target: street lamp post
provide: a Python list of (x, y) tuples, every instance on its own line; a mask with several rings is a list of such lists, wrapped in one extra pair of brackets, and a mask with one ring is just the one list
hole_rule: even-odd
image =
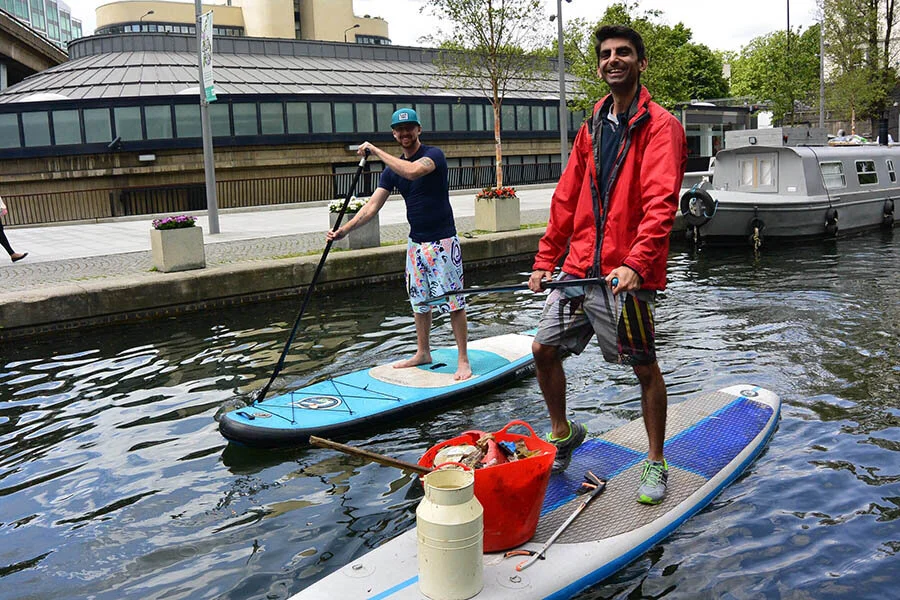
[(360, 24), (356, 24), (346, 29), (343, 34), (345, 44), (348, 40), (347, 39), (347, 33), (352, 30), (360, 27)]
[[(559, 115), (558, 120), (560, 132), (560, 138), (561, 148), (560, 152), (561, 160), (561, 173), (565, 168), (567, 163), (568, 153), (567, 128), (568, 126), (568, 113), (566, 99), (565, 76), (565, 57), (563, 33), (562, 6), (562, 0), (557, 0), (557, 14), (549, 16), (551, 21), (556, 20), (558, 27), (558, 63), (559, 85)], [(565, 0), (570, 3), (573, 0)]]
[(154, 10), (150, 10), (140, 17), (139, 22), (141, 25), (141, 30), (142, 28), (143, 19), (147, 16), (149, 16), (155, 14)]
[(820, 23), (820, 38), (819, 43), (820, 66), (819, 95), (820, 97), (819, 124), (820, 129), (825, 127), (825, 75), (824, 71), (825, 65), (825, 59), (824, 52), (825, 48), (824, 35), (825, 19), (823, 10), (822, 19)]

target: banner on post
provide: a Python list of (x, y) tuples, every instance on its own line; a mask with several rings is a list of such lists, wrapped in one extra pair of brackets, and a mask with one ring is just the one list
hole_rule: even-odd
[(202, 75), (202, 87), (201, 96), (205, 97), (206, 102), (213, 102), (217, 99), (215, 93), (213, 75), (212, 59), (213, 53), (213, 12), (209, 11), (201, 16), (201, 53)]

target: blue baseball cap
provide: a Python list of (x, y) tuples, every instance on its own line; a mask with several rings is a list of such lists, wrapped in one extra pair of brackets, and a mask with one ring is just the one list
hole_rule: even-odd
[(408, 123), (421, 126), (416, 111), (410, 108), (401, 108), (393, 113), (391, 127), (393, 128), (399, 125), (408, 124)]

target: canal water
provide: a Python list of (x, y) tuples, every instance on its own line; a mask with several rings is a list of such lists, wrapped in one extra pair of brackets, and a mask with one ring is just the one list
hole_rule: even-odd
[[(0, 357), (0, 599), (284, 599), (411, 526), (419, 496), (409, 474), (326, 450), (252, 451), (225, 445), (213, 417), (222, 404), (260, 389), (273, 370), (300, 302), (290, 301), (2, 343)], [(675, 247), (670, 256), (670, 285), (657, 307), (659, 353), (672, 404), (699, 393), (743, 382), (774, 389), (784, 400), (781, 422), (765, 453), (707, 508), (621, 572), (578, 598), (897, 598), (900, 541), (900, 232), (870, 234), (827, 243), (768, 249), (758, 258), (741, 248), (696, 253)], [(388, 284), (345, 293), (316, 295), (288, 359), (280, 389), (405, 356), (415, 349), (414, 325), (400, 285)], [(548, 423), (536, 381), (531, 378), (500, 391), (428, 414), (404, 419), (343, 441), (412, 462), (435, 443), (468, 428), (497, 429), (516, 416), (544, 431)], [(605, 364), (593, 345), (566, 363), (571, 412), (596, 434), (640, 416), (639, 389), (629, 370)], [(525, 330), (537, 324), (543, 298), (526, 292), (475, 296), (469, 307), (471, 338)], [(468, 284), (485, 285), (525, 281), (527, 263), (470, 273)], [(447, 318), (435, 322), (434, 344), (453, 344)]]

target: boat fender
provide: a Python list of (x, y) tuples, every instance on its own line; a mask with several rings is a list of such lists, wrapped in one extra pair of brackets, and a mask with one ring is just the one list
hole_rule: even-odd
[(883, 213), (883, 218), (882, 222), (883, 226), (890, 228), (893, 227), (894, 219), (894, 203), (893, 199), (887, 199), (884, 204)]
[(837, 235), (838, 229), (838, 212), (836, 208), (831, 207), (827, 209), (825, 217), (825, 229), (827, 234), (831, 236)]
[(698, 227), (708, 222), (714, 215), (718, 204), (707, 191), (695, 184), (687, 191), (682, 195), (680, 203), (681, 212), (687, 224)]

